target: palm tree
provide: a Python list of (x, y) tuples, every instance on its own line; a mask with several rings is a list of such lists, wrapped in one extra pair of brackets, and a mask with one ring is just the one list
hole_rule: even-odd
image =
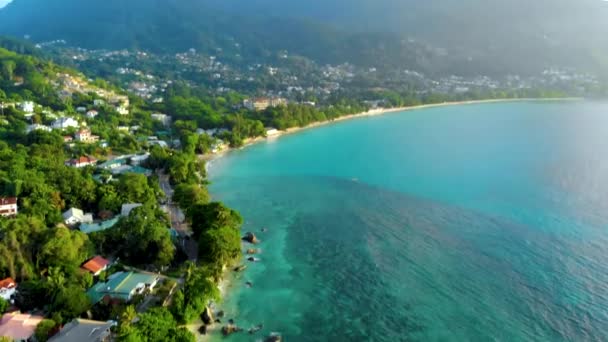
[(134, 306), (130, 305), (125, 308), (125, 310), (121, 313), (120, 320), (121, 325), (129, 325), (134, 321), (137, 316), (137, 313)]

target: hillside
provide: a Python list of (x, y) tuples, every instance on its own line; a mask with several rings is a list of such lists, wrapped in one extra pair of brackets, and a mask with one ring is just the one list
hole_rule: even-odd
[(347, 62), (368, 66), (384, 66), (415, 69), (428, 72), (469, 74), (474, 73), (498, 74), (536, 72), (551, 66), (573, 67), (598, 73), (608, 69), (603, 57), (608, 53), (608, 44), (603, 38), (608, 31), (602, 17), (606, 17), (606, 5), (588, 0), (574, 2), (567, 0), (552, 1), (544, 0), (530, 4), (517, 0), (506, 5), (496, 0), (487, 1), (469, 0), (464, 2), (426, 1), (377, 1), (313, 0), (308, 2), (267, 0), (254, 2), (241, 0), (134, 0), (126, 2), (119, 0), (15, 0), (0, 11), (0, 33), (19, 37), (28, 36), (35, 41), (65, 39), (72, 45), (88, 48), (105, 48), (109, 49), (134, 48), (160, 52), (180, 52), (193, 48), (211, 54), (222, 53), (242, 56), (248, 60), (264, 61), (284, 50), (324, 63), (337, 64)]

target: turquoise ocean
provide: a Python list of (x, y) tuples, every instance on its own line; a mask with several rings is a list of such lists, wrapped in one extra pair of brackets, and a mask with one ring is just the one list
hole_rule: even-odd
[(245, 219), (243, 232), (252, 231), (260, 238), (260, 262), (247, 262), (248, 270), (234, 276), (221, 307), (236, 324), (246, 329), (262, 323), (265, 329), (252, 335), (245, 332), (228, 337), (227, 341), (258, 341), (276, 331), (287, 341), (608, 341), (608, 103), (577, 101), (555, 101), (547, 102), (515, 102), (438, 107), (339, 122), (261, 143), (226, 155), (209, 164), (212, 196), (239, 210)]

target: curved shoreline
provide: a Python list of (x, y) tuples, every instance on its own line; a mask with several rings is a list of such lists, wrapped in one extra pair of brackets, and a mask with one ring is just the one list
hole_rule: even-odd
[(244, 149), (254, 145), (265, 141), (277, 139), (283, 136), (322, 126), (349, 120), (383, 115), (408, 111), (453, 106), (483, 104), (498, 103), (521, 102), (538, 102), (569, 101), (581, 101), (585, 99), (581, 97), (565, 97), (563, 98), (524, 98), (502, 99), (473, 100), (465, 101), (444, 102), (440, 103), (390, 108), (383, 108), (373, 109), (366, 112), (345, 115), (334, 119), (323, 121), (315, 122), (305, 126), (288, 128), (288, 129), (280, 131), (273, 135), (265, 137), (247, 138), (242, 147), (234, 148), (228, 147), (217, 153), (200, 155), (202, 159), (206, 160), (207, 164), (206, 168), (209, 173), (209, 163), (221, 158), (231, 151)]
[[(265, 141), (277, 139), (283, 136), (309, 129), (358, 118), (363, 118), (377, 116), (394, 113), (417, 110), (441, 107), (495, 103), (522, 102), (538, 102), (569, 101), (577, 101), (584, 100), (584, 98), (549, 98), (545, 99), (539, 98), (526, 98), (524, 99), (498, 99), (450, 102), (403, 107), (393, 108), (382, 108), (360, 113), (347, 115), (331, 120), (313, 123), (303, 127), (294, 127), (277, 133), (268, 137), (259, 137), (251, 139), (247, 139), (244, 145), (238, 148), (227, 148), (216, 154), (209, 154), (201, 156), (207, 161), (206, 167), (209, 172), (210, 163), (221, 158), (231, 152), (237, 150), (243, 149)], [(218, 285), (222, 294), (222, 298), (229, 296), (229, 292), (233, 284), (232, 274), (226, 274)], [(209, 334), (203, 336), (197, 335), (200, 341), (212, 341), (213, 337), (218, 335), (219, 326), (209, 331)], [(218, 177), (218, 173), (214, 176)], [(227, 273), (231, 272), (227, 269)]]

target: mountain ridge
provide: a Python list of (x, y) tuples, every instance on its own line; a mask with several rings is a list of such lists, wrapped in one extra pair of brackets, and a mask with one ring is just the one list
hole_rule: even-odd
[[(545, 0), (523, 7), (520, 0), (514, 5), (506, 5), (496, 0), (487, 1), (469, 0), (460, 4), (436, 0), (426, 2), (412, 1), (393, 2), (382, 0), (373, 5), (367, 0), (346, 1), (336, 0), (285, 3), (274, 0), (251, 2), (239, 0), (132, 0), (128, 2), (117, 0), (93, 0), (85, 2), (77, 0), (15, 0), (0, 11), (0, 33), (16, 36), (28, 35), (35, 41), (66, 39), (70, 44), (93, 49), (113, 49), (130, 48), (172, 53), (194, 48), (211, 54), (218, 51), (263, 60), (282, 50), (307, 57), (321, 63), (339, 64), (345, 62), (374, 66), (381, 64), (397, 67), (422, 69), (425, 64), (432, 64), (428, 71), (441, 70), (493, 72), (501, 73), (538, 71), (554, 65), (605, 72), (608, 67), (602, 56), (608, 54), (608, 45), (602, 33), (608, 33), (608, 24), (595, 19), (608, 12), (608, 8), (583, 0), (579, 9), (569, 0), (557, 0), (553, 2), (564, 7), (549, 19), (537, 19), (549, 2)], [(563, 18), (567, 11), (578, 23), (570, 23)], [(584, 24), (583, 16), (592, 14)], [(463, 4), (475, 5), (472, 10)]]

